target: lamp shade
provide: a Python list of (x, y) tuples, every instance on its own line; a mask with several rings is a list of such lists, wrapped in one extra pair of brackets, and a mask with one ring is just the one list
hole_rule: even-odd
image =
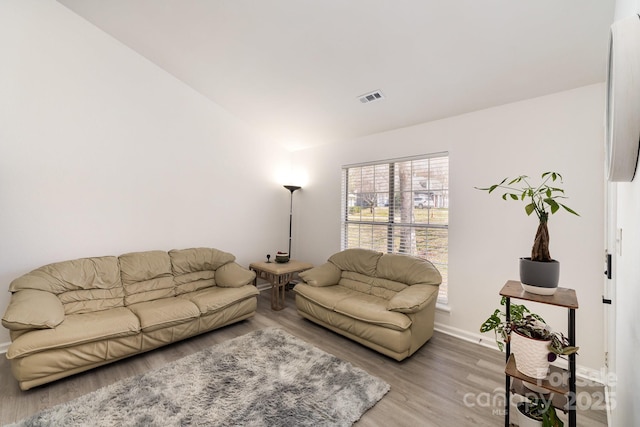
[(297, 190), (301, 188), (300, 186), (290, 185), (284, 185), (284, 187), (290, 191), (292, 193)]

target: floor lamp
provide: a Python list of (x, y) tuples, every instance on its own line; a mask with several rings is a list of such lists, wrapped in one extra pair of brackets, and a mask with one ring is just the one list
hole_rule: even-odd
[(288, 185), (284, 185), (284, 188), (288, 189), (290, 192), (290, 214), (289, 235), (289, 242), (288, 251), (289, 259), (291, 259), (291, 251), (292, 231), (292, 221), (293, 207), (292, 203), (293, 199), (293, 193), (297, 190), (301, 188), (300, 186)]

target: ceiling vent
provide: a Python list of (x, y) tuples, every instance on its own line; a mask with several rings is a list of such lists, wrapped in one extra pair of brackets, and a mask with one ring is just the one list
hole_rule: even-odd
[(366, 103), (367, 103), (384, 99), (384, 96), (380, 90), (378, 90), (362, 95), (358, 97), (361, 103), (365, 104)]

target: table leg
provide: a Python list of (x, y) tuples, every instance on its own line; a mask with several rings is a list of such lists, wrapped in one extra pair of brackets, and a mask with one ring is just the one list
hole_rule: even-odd
[(288, 273), (273, 277), (271, 292), (271, 306), (272, 310), (279, 311), (285, 308), (286, 305), (285, 302), (286, 295), (285, 294), (287, 284), (290, 280), (293, 274)]

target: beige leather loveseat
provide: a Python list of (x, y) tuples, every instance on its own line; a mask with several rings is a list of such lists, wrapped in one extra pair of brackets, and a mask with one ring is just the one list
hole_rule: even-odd
[(209, 248), (196, 248), (180, 250), (141, 252), (60, 262), (41, 267), (13, 281), (8, 288), (12, 294), (9, 305), (2, 319), (2, 325), (9, 329), (12, 342), (7, 352), (13, 374), (23, 390), (52, 381), (245, 319), (254, 315), (257, 305), (257, 289), (251, 284), (256, 274), (236, 264), (232, 254)]
[(429, 261), (404, 255), (388, 254), (362, 249), (349, 249), (332, 255), (327, 263), (298, 274), (303, 281), (295, 286), (297, 311), (304, 317), (338, 333), (399, 361), (411, 355), (432, 337), (434, 328), (435, 307), (439, 286), (442, 280), (439, 272)]

